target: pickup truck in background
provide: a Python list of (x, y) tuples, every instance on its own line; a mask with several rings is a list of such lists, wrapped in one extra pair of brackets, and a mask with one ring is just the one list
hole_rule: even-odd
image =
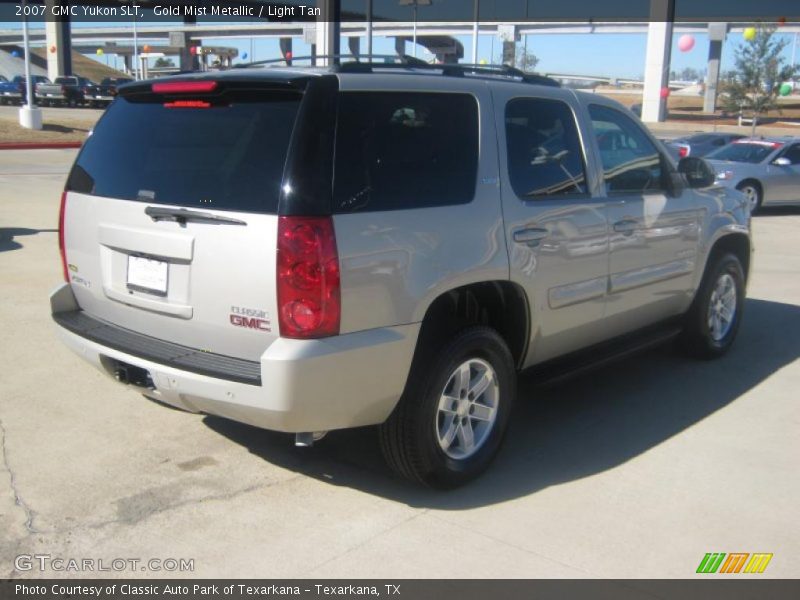
[(99, 85), (91, 86), (84, 91), (84, 95), (85, 101), (95, 107), (106, 106), (112, 102), (117, 94), (117, 87), (123, 84), (133, 81), (133, 79), (127, 78), (118, 78), (108, 77), (103, 79)]
[(88, 79), (83, 77), (73, 76), (65, 76), (63, 77), (57, 77), (53, 83), (42, 83), (37, 85), (35, 93), (37, 98), (42, 105), (66, 105), (70, 107), (75, 107), (85, 103), (86, 90), (96, 86)]
[[(7, 103), (21, 104), (25, 102), (26, 96), (25, 76), (18, 75), (12, 78), (11, 81), (0, 82), (0, 104), (9, 104)], [(31, 76), (34, 87), (40, 84), (50, 84), (49, 80), (44, 76), (39, 75)]]

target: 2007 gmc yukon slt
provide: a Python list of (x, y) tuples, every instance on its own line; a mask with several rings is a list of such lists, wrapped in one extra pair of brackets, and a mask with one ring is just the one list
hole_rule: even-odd
[(386, 460), (402, 475), (436, 487), (455, 487), (480, 473), (497, 453), (511, 413), (517, 371), (574, 356), (602, 360), (624, 348), (679, 336), (685, 348), (702, 357), (719, 357), (731, 346), (740, 323), (751, 253), (749, 207), (738, 192), (713, 186), (713, 173), (701, 159), (687, 157), (677, 166), (630, 112), (612, 100), (559, 88), (550, 81), (506, 69), (353, 63), (331, 68), (250, 68), (132, 83), (123, 86), (75, 161), (62, 198), (60, 236), (65, 283), (52, 294), (52, 312), (64, 341), (87, 361), (151, 398), (185, 409), (297, 434), (298, 444), (308, 444), (328, 430), (378, 424)]

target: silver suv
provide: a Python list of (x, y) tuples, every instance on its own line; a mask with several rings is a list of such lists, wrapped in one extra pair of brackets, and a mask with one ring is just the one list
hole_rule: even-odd
[(713, 186), (714, 172), (699, 158), (687, 157), (677, 167), (631, 112), (612, 100), (559, 88), (548, 80), (501, 68), (350, 63), (330, 68), (248, 68), (133, 83), (123, 86), (76, 159), (61, 200), (60, 239), (65, 283), (51, 295), (52, 312), (64, 342), (91, 364), (152, 399), (191, 411), (217, 415), (268, 429), (294, 433), (298, 445), (308, 445), (330, 430), (378, 424), (383, 452), (391, 466), (406, 477), (436, 487), (454, 487), (481, 473), (498, 451), (511, 414), (517, 372), (534, 366), (550, 373), (569, 365), (602, 362), (629, 350), (678, 336), (693, 355), (716, 358), (730, 348), (740, 323), (751, 254), (749, 207), (740, 192)]

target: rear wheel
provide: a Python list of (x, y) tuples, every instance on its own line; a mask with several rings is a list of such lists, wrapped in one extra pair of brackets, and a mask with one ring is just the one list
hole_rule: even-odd
[(380, 439), (383, 452), (390, 466), (404, 477), (438, 488), (452, 488), (463, 484), (479, 475), (490, 463), (498, 451), (506, 430), (516, 387), (516, 377), (512, 356), (505, 342), (493, 329), (476, 325), (463, 330), (448, 341), (441, 351), (423, 360), (416, 359), (410, 375), (406, 391), (392, 415), (380, 428)]
[(737, 186), (737, 190), (741, 191), (745, 196), (751, 208), (751, 214), (754, 214), (762, 207), (763, 195), (760, 185), (753, 181), (746, 181), (741, 183)]
[(710, 263), (692, 306), (687, 314), (685, 327), (682, 336), (683, 346), (688, 353), (701, 358), (716, 358), (726, 353), (732, 345), (737, 334), (741, 320), (745, 297), (744, 293), (745, 285), (744, 273), (739, 259), (733, 253), (718, 256), (714, 262)]

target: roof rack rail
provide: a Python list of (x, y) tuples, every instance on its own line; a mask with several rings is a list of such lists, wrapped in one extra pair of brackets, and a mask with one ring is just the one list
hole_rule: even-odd
[(518, 79), (525, 83), (555, 87), (561, 87), (560, 83), (555, 79), (538, 74), (526, 72), (508, 65), (479, 65), (463, 63), (428, 63), (412, 57), (403, 57), (412, 61), (392, 64), (353, 62), (336, 65), (335, 70), (339, 72), (372, 72), (374, 68), (386, 69), (395, 68), (404, 69), (408, 68), (439, 71), (446, 76), (455, 76), (462, 77), (467, 74), (509, 77)]
[(503, 64), (482, 64), (460, 63), (435, 65), (449, 75), (462, 75), (465, 73), (471, 73), (481, 75), (500, 75), (510, 77), (518, 78), (527, 83), (556, 87), (561, 87), (561, 84), (556, 80), (546, 76), (534, 73), (530, 73), (509, 65)]
[[(432, 66), (424, 60), (409, 55), (387, 54), (373, 54), (369, 55), (363, 54), (358, 55), (348, 54), (331, 54), (329, 55), (316, 55), (294, 56), (290, 59), (282, 58), (271, 59), (237, 64), (233, 68), (247, 68), (256, 66), (273, 65), (281, 63), (292, 66), (290, 63), (307, 61), (324, 60), (335, 60), (348, 59), (348, 62), (343, 64), (359, 64), (368, 66), (374, 64), (382, 66), (392, 65), (392, 64), (403, 67), (413, 66), (418, 67)], [(339, 64), (329, 65), (332, 67), (342, 66)], [(381, 62), (374, 60), (379, 58)]]
[[(525, 83), (555, 87), (562, 87), (557, 80), (535, 73), (530, 73), (509, 65), (501, 64), (436, 63), (429, 63), (413, 56), (392, 54), (387, 55), (381, 54), (365, 55), (339, 54), (337, 55), (326, 55), (294, 57), (289, 61), (306, 61), (315, 59), (338, 59), (340, 63), (328, 66), (333, 72), (354, 73), (372, 73), (375, 68), (384, 69), (417, 69), (439, 71), (446, 76), (457, 76), (462, 77), (467, 74), (477, 75), (506, 77), (518, 79)], [(236, 65), (236, 68), (247, 68), (253, 66), (276, 65), (280, 63), (287, 64), (286, 59), (278, 58)], [(347, 62), (340, 61), (347, 58)]]

